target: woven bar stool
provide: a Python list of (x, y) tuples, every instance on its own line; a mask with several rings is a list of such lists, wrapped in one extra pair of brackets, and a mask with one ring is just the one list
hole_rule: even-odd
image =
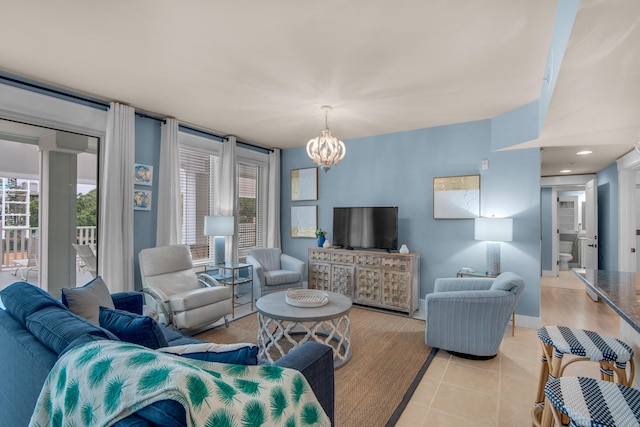
[(550, 404), (550, 410), (557, 425), (562, 425), (562, 414), (570, 419), (570, 426), (583, 427), (601, 426), (606, 427), (627, 427), (640, 425), (640, 390), (606, 381), (582, 377), (564, 377), (551, 380), (546, 384), (544, 390), (547, 400)]
[[(589, 361), (599, 363), (601, 380), (612, 382), (616, 379), (619, 384), (628, 386), (632, 383), (635, 373), (635, 367), (633, 359), (634, 352), (632, 348), (618, 339), (591, 331), (560, 326), (549, 326), (538, 329), (538, 335), (542, 348), (542, 359), (537, 397), (532, 414), (532, 421), (535, 426), (550, 427), (552, 423), (551, 413), (544, 405), (545, 399), (544, 388), (547, 381), (561, 377), (568, 366), (576, 362)], [(571, 355), (576, 356), (563, 365), (563, 355)], [(628, 363), (630, 370), (628, 374), (626, 368)]]

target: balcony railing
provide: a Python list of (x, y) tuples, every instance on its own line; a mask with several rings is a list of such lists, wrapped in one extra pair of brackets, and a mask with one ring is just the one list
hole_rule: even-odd
[[(0, 226), (0, 269), (4, 270), (9, 269), (14, 265), (14, 260), (29, 259), (29, 239), (33, 237), (38, 237), (39, 229), (35, 227), (18, 227), (4, 228)], [(255, 224), (247, 223), (249, 224), (239, 224), (238, 237), (238, 247), (239, 257), (242, 261), (246, 256), (249, 249), (255, 247), (257, 243), (257, 236)], [(92, 226), (76, 227), (76, 243), (83, 245), (88, 245), (96, 252), (97, 239), (96, 232), (98, 227)], [(194, 260), (214, 258), (209, 255), (209, 247), (204, 235), (203, 238), (203, 243), (190, 245), (190, 247)]]
[[(30, 239), (39, 237), (39, 229), (35, 227), (12, 227), (8, 228), (0, 226), (0, 269), (4, 270), (9, 269), (14, 265), (15, 260), (27, 260), (30, 258), (29, 253), (29, 243)], [(82, 226), (76, 228), (76, 243), (84, 245), (88, 245), (94, 250), (97, 243), (96, 226)], [(38, 250), (38, 248), (33, 248), (33, 250)]]

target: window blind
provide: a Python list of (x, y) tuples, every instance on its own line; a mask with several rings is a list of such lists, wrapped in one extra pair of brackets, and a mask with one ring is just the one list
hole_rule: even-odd
[(204, 235), (204, 217), (212, 214), (215, 208), (215, 203), (219, 189), (216, 184), (219, 168), (219, 157), (208, 152), (182, 146), (179, 150), (180, 162), (180, 185), (182, 197), (182, 211), (183, 215), (182, 228), (182, 243), (190, 246), (193, 261), (214, 258), (213, 249), (209, 243), (209, 237)]
[(238, 243), (238, 257), (240, 261), (244, 261), (250, 249), (256, 247), (264, 247), (266, 231), (265, 229), (266, 219), (265, 211), (266, 203), (265, 204), (266, 193), (263, 189), (261, 184), (264, 179), (264, 167), (257, 165), (243, 162), (238, 164), (237, 172), (238, 204), (238, 210), (239, 220), (237, 241)]

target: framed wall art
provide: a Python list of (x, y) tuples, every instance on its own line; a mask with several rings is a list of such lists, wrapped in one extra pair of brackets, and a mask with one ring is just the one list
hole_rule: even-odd
[(475, 218), (479, 216), (480, 208), (480, 175), (468, 175), (464, 176), (435, 177), (433, 181), (433, 213), (434, 219), (462, 219)]
[(315, 232), (317, 228), (317, 206), (291, 206), (291, 237), (298, 238), (316, 238)]
[(140, 164), (134, 164), (134, 184), (140, 185), (153, 186), (153, 166)]
[(312, 168), (292, 169), (290, 174), (291, 188), (291, 201), (299, 201), (318, 200), (318, 169), (314, 167)]
[(134, 210), (144, 210), (148, 211), (151, 210), (151, 204), (152, 192), (149, 190), (134, 190)]

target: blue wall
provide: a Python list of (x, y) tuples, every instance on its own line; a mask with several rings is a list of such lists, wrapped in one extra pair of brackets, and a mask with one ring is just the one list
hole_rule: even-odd
[[(474, 220), (433, 220), (433, 178), (443, 176), (481, 174), (481, 214), (514, 217), (514, 242), (502, 243), (502, 270), (514, 271), (524, 277), (527, 285), (517, 312), (529, 316), (539, 317), (540, 233), (540, 158), (538, 149), (491, 152), (492, 133), (509, 137), (518, 142), (518, 129), (529, 129), (529, 126), (516, 126), (508, 119), (504, 129), (500, 118), (362, 138), (345, 141), (347, 152), (345, 159), (327, 173), (319, 171), (319, 198), (317, 202), (290, 202), (290, 169), (313, 167), (304, 147), (282, 150), (281, 222), (283, 251), (304, 260), (308, 260), (308, 248), (316, 244), (315, 239), (290, 238), (290, 210), (292, 205), (318, 205), (318, 226), (330, 232), (327, 239), (332, 240), (332, 219), (334, 206), (399, 206), (399, 244), (406, 243), (410, 250), (421, 255), (421, 278), (420, 299), (433, 290), (434, 280), (439, 277), (453, 277), (460, 267), (470, 267), (480, 271), (486, 270), (486, 243), (474, 240)], [(482, 159), (489, 160), (489, 170), (480, 171)], [(537, 108), (530, 119), (537, 123)]]
[(539, 108), (538, 101), (535, 101), (515, 109), (498, 116), (490, 120), (492, 133), (491, 150), (497, 150), (504, 149), (521, 143), (533, 140), (539, 137)]
[(563, 58), (580, 2), (579, 0), (563, 0), (558, 2), (554, 24), (554, 28), (546, 66), (545, 73), (539, 100), (540, 113), (539, 118), (539, 127), (541, 127), (549, 105), (557, 79)]
[(618, 270), (618, 177), (617, 164), (613, 163), (597, 173), (598, 221), (598, 269), (603, 270)]
[(158, 179), (160, 172), (159, 168), (160, 148), (161, 122), (150, 118), (136, 116), (135, 121), (135, 163), (150, 165), (154, 167), (153, 172), (153, 187), (136, 185), (134, 189), (149, 189), (152, 191), (151, 206), (151, 211), (142, 211), (138, 210), (134, 211), (134, 270), (136, 289), (140, 289), (142, 287), (137, 255), (142, 249), (156, 246)]

